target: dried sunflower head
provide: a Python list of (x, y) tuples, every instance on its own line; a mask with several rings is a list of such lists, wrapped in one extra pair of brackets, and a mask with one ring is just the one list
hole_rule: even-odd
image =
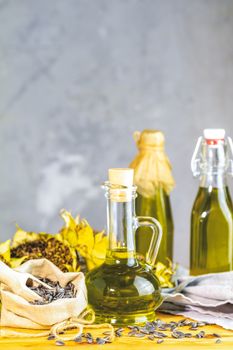
[(81, 220), (79, 216), (75, 218), (67, 211), (63, 209), (60, 214), (65, 222), (65, 226), (61, 230), (59, 235), (61, 239), (68, 241), (71, 246), (74, 247), (80, 256), (85, 259), (88, 271), (100, 265), (104, 262), (106, 254), (108, 242), (108, 238), (104, 233), (104, 231), (100, 232), (95, 232), (86, 220), (84, 219)]
[(4, 262), (6, 265), (10, 266), (9, 260), (8, 262), (0, 253), (0, 261)]
[(9, 266), (10, 266), (10, 257), (11, 259), (10, 250), (10, 240), (7, 240), (7, 241), (0, 244), (0, 260)]
[(23, 230), (18, 227), (17, 231), (12, 241), (11, 256), (13, 258), (24, 258), (24, 262), (31, 259), (45, 258), (49, 260), (57, 266), (64, 272), (71, 271), (77, 271), (79, 268), (78, 258), (76, 253), (74, 249), (65, 241), (61, 241), (57, 235), (43, 233), (27, 232)]

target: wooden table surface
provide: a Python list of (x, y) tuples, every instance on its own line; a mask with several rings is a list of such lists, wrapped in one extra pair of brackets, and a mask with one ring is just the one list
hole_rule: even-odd
[[(186, 327), (182, 327), (181, 330), (194, 333), (192, 334), (194, 335), (201, 330), (204, 330), (206, 334), (206, 338), (200, 339), (194, 338), (175, 339), (170, 337), (170, 333), (171, 332), (166, 332), (169, 336), (162, 344), (156, 344), (157, 338), (153, 342), (146, 337), (142, 339), (127, 336), (128, 330), (124, 331), (126, 335), (116, 339), (113, 343), (102, 345), (96, 345), (83, 343), (81, 344), (71, 341), (66, 343), (64, 347), (58, 347), (53, 340), (48, 341), (46, 337), (34, 338), (36, 337), (10, 337), (0, 336), (0, 350), (10, 350), (14, 349), (19, 350), (23, 349), (32, 350), (48, 349), (49, 350), (61, 348), (79, 348), (87, 350), (95, 348), (99, 349), (103, 348), (107, 350), (109, 349), (120, 350), (132, 348), (134, 350), (144, 349), (151, 350), (156, 348), (164, 350), (169, 349), (190, 349), (188, 350), (197, 349), (229, 349), (233, 350), (233, 331), (229, 331), (217, 326), (206, 326), (200, 327), (198, 331), (194, 331), (186, 330)], [(166, 322), (179, 320), (183, 317), (158, 314), (158, 317)], [(221, 337), (221, 343), (216, 343), (216, 338), (210, 335), (217, 332)], [(28, 334), (31, 331), (25, 330)], [(7, 331), (10, 329), (3, 329), (1, 329)]]

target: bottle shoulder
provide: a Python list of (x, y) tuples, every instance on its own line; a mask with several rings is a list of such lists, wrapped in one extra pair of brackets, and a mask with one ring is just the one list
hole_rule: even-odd
[(108, 281), (110, 279), (114, 276), (119, 280), (131, 280), (131, 283), (136, 280), (146, 280), (159, 288), (159, 282), (156, 276), (150, 267), (146, 265), (139, 263), (133, 266), (110, 264), (105, 263), (100, 266), (92, 270), (86, 275), (86, 279), (87, 283), (91, 280), (104, 280)]
[(211, 216), (215, 216), (217, 212), (219, 215), (225, 217), (233, 217), (233, 211), (231, 199), (229, 192), (227, 187), (222, 188), (200, 187), (194, 202), (192, 210), (192, 217), (198, 214), (203, 216), (203, 218)]
[(144, 215), (155, 216), (155, 214), (166, 217), (172, 219), (172, 211), (170, 197), (162, 188), (158, 188), (154, 196), (150, 197), (145, 197), (140, 194), (139, 193), (136, 199), (136, 211), (138, 215), (142, 215), (141, 212)]

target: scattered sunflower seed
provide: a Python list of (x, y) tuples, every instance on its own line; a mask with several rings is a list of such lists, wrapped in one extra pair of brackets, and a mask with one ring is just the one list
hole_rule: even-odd
[(55, 338), (55, 336), (51, 334), (47, 337), (47, 340), (54, 340)]
[(155, 339), (154, 335), (150, 335), (149, 334), (148, 339), (153, 341)]
[(213, 333), (212, 335), (217, 338), (221, 338), (221, 335), (217, 334), (218, 333)]
[(121, 332), (125, 329), (123, 328), (120, 328), (116, 329), (116, 332)]
[(100, 345), (107, 343), (106, 342), (104, 338), (97, 337), (96, 339), (96, 343)]
[(134, 337), (137, 332), (136, 330), (131, 330), (133, 331), (128, 332), (128, 336), (132, 337), (133, 335)]
[(198, 338), (204, 338), (205, 336), (205, 332), (203, 331), (201, 331), (195, 335), (197, 339)]
[[(198, 330), (199, 325), (201, 327), (207, 324), (204, 322), (191, 322), (186, 319), (182, 319), (177, 322), (172, 321), (168, 323), (163, 322), (159, 319), (155, 320), (157, 321), (147, 322), (144, 326), (140, 326), (128, 325), (127, 327), (129, 331), (127, 334), (130, 337), (143, 338), (147, 337), (148, 340), (155, 341), (159, 344), (164, 343), (164, 338), (168, 337), (168, 334), (163, 333), (162, 331), (169, 331), (169, 337), (172, 337), (176, 339), (189, 338), (195, 337), (199, 339), (204, 338), (206, 335), (204, 331), (200, 331), (194, 335), (190, 332), (185, 333), (179, 330), (180, 327), (190, 326), (189, 329)], [(102, 333), (105, 337), (98, 337), (94, 340), (91, 333), (83, 333), (73, 341), (80, 343), (82, 342), (82, 338), (85, 338), (87, 343), (92, 344), (94, 343), (102, 345), (111, 342), (111, 331), (106, 331)], [(115, 336), (119, 337), (123, 336), (122, 332), (126, 329), (122, 327), (115, 329)], [(220, 335), (216, 333), (212, 333), (212, 337), (218, 338), (215, 342), (220, 344)], [(64, 341), (57, 340), (55, 345), (65, 345)], [(52, 335), (49, 335), (48, 340), (56, 338)]]
[(59, 340), (58, 340), (54, 343), (58, 346), (64, 346), (65, 344), (63, 341)]
[(215, 343), (218, 343), (216, 344), (221, 343), (221, 339), (219, 338), (217, 339), (216, 339)]
[(135, 337), (141, 338), (145, 337), (145, 334), (139, 333), (135, 333)]
[(150, 334), (150, 332), (148, 330), (144, 329), (140, 329), (140, 333), (145, 334)]
[(80, 336), (77, 337), (73, 340), (78, 343), (81, 343), (82, 341), (82, 337)]
[(190, 338), (192, 337), (192, 334), (190, 333), (185, 333), (185, 337)]
[(175, 331), (176, 332), (173, 331), (171, 335), (172, 335), (173, 338), (179, 339), (184, 337), (184, 332), (181, 336), (181, 332)]

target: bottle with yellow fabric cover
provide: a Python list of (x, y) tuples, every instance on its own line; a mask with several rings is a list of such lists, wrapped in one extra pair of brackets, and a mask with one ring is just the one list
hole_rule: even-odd
[[(163, 231), (163, 236), (157, 258), (156, 260), (167, 264), (167, 257), (172, 261), (173, 257), (173, 239), (174, 229), (171, 205), (170, 202), (170, 193), (174, 187), (175, 183), (172, 175), (170, 162), (165, 153), (164, 146), (165, 141), (164, 134), (158, 130), (145, 130), (141, 132), (137, 131), (134, 134), (134, 139), (138, 148), (139, 152), (130, 165), (130, 167), (134, 169), (134, 182), (137, 187), (136, 210), (137, 215), (151, 216), (157, 219), (161, 224)], [(150, 241), (150, 234), (147, 227), (143, 227), (138, 229), (136, 236), (136, 241), (137, 251), (144, 256), (148, 248)]]

